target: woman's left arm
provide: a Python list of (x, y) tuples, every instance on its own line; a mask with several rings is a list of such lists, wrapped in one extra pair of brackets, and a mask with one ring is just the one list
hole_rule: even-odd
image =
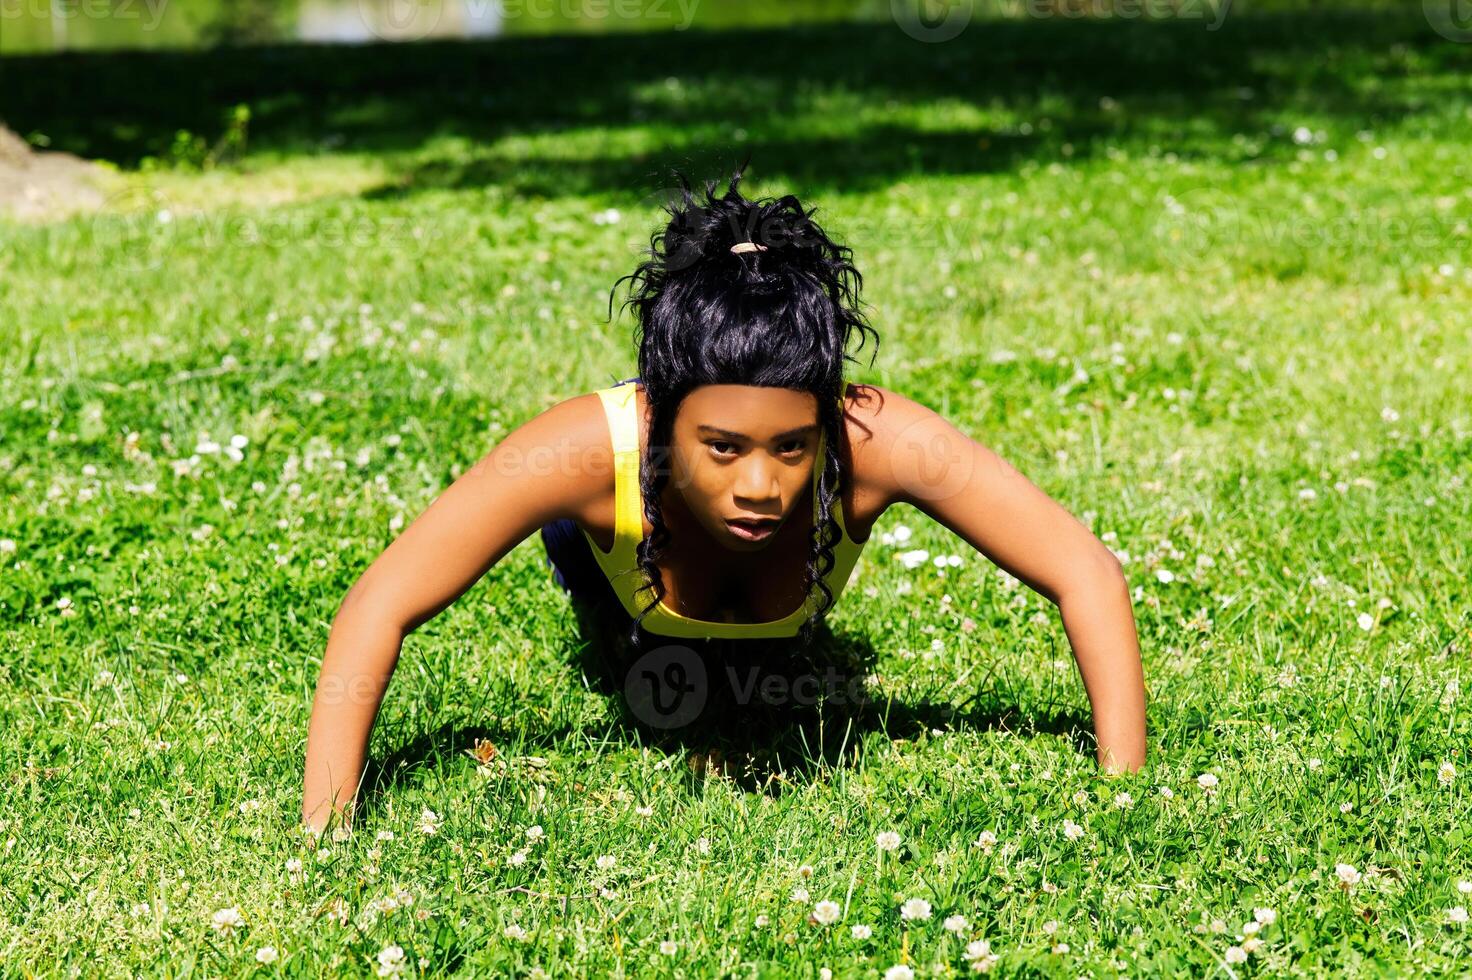
[(866, 413), (873, 437), (854, 452), (867, 458), (861, 463), (868, 483), (890, 500), (909, 503), (966, 540), (990, 560), (1057, 605), (1092, 707), (1099, 764), (1108, 772), (1139, 769), (1146, 757), (1145, 694), (1140, 653), (1128, 586), (1118, 559), (1091, 531), (994, 452), (964, 434), (932, 410), (890, 390), (866, 386), (878, 394), (877, 407)]

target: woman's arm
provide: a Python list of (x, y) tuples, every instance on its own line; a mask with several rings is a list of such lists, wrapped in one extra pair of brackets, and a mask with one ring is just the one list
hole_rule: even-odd
[(448, 606), (504, 555), (543, 524), (562, 517), (582, 518), (608, 496), (613, 472), (608, 430), (597, 394), (565, 400), (518, 428), (455, 482), (377, 558), (349, 590), (334, 618), (315, 693), (304, 765), (302, 815), (304, 823), (320, 833), (334, 813), (350, 821), (372, 727), (406, 635)]
[(910, 503), (957, 534), (994, 562), (1057, 605), (1092, 707), (1099, 763), (1109, 772), (1141, 768), (1146, 757), (1145, 696), (1141, 660), (1128, 587), (1118, 560), (1086, 527), (991, 450), (966, 436), (935, 412), (888, 389), (865, 386), (879, 395), (859, 415), (869, 422), (874, 436), (855, 450), (855, 461), (885, 500)]

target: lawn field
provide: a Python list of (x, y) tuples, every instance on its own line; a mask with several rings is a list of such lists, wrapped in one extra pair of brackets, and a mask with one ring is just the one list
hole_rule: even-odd
[[(18, 134), (117, 166), (103, 212), (0, 227), (0, 976), (400, 975), (841, 977), (1388, 976), (1465, 973), (1472, 948), (1472, 718), (1469, 714), (1472, 540), (1472, 47), (1434, 33), (1414, 3), (1405, 13), (1241, 15), (1223, 23), (1053, 20), (975, 24), (947, 43), (920, 44), (890, 23), (345, 49), (292, 47), (5, 58), (3, 116)], [(310, 843), (297, 830), (307, 714), (330, 623), (345, 590), (401, 528), (510, 430), (556, 402), (636, 374), (628, 316), (608, 317), (609, 290), (653, 232), (669, 165), (712, 178), (751, 152), (748, 194), (796, 194), (854, 254), (881, 347), (851, 375), (917, 398), (999, 453), (1092, 528), (1120, 556), (1132, 590), (1149, 692), (1150, 764), (1109, 780), (1096, 774), (1087, 701), (1056, 609), (914, 509), (884, 514), (830, 623), (833, 643), (864, 675), (849, 701), (684, 732), (651, 732), (581, 668), (584, 637), (529, 538), (453, 606), (409, 638), (373, 737), (363, 810), (351, 836)]]

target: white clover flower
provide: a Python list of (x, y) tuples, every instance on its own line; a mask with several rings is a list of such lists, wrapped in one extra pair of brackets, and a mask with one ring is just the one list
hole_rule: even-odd
[(884, 980), (913, 980), (915, 975), (912, 968), (903, 964), (897, 964), (888, 968), (883, 975)]
[(829, 900), (825, 900), (817, 903), (813, 908), (812, 917), (815, 922), (821, 925), (833, 925), (838, 919), (841, 912), (841, 906), (836, 902)]
[(507, 858), (508, 864), (512, 866), (520, 866), (526, 862), (528, 854), (527, 850), (523, 848), (516, 851)]
[(616, 864), (616, 856), (609, 854), (605, 854), (597, 857), (595, 863), (598, 868), (604, 870), (612, 869)]
[(991, 949), (990, 943), (986, 940), (977, 939), (966, 945), (964, 956), (968, 961), (975, 972), (988, 972), (1000, 958)]
[(528, 939), (528, 934), (519, 924), (513, 923), (504, 928), (503, 935), (506, 938), (522, 941)]
[(1259, 937), (1255, 935), (1250, 935), (1241, 944), (1242, 948), (1248, 953), (1253, 953), (1260, 949), (1264, 944), (1263, 940)]
[(1069, 819), (1064, 818), (1063, 827), (1063, 832), (1066, 838), (1070, 840), (1077, 840), (1081, 838), (1085, 835), (1085, 831), (1083, 827)]
[(1467, 909), (1463, 906), (1459, 905), (1449, 908), (1446, 912), (1446, 919), (1449, 924), (1466, 924), (1469, 920), (1469, 915)]
[(920, 898), (913, 898), (905, 901), (900, 907), (901, 920), (909, 921), (930, 919), (931, 915), (931, 906), (929, 902)]
[(262, 964), (270, 964), (276, 962), (279, 956), (278, 951), (275, 946), (267, 945), (259, 948), (255, 955), (255, 959)]
[(391, 944), (384, 947), (376, 956), (378, 964), (376, 971), (377, 975), (381, 977), (393, 976), (403, 972), (406, 967), (404, 950), (396, 944)]
[(790, 900), (799, 904), (804, 904), (809, 900), (810, 896), (807, 889), (801, 887), (797, 887), (790, 893)]
[(678, 950), (678, 943), (672, 940), (664, 940), (659, 945), (659, 950), (663, 955), (672, 956), (676, 954)]
[(1240, 931), (1245, 935), (1249, 936), (1254, 934), (1260, 930), (1261, 924), (1255, 919), (1243, 923)]
[(1233, 945), (1226, 950), (1225, 957), (1226, 962), (1230, 964), (1239, 964), (1247, 961), (1248, 955), (1246, 951), (1240, 946)]
[(545, 835), (543, 828), (539, 825), (534, 825), (526, 829), (526, 837), (533, 842), (543, 839)]
[(988, 830), (981, 832), (973, 845), (982, 849), (984, 853), (990, 853), (997, 843), (998, 839), (992, 831)]
[(1134, 806), (1134, 801), (1131, 795), (1126, 792), (1120, 792), (1115, 796), (1114, 801), (1116, 807), (1123, 809), (1128, 809)]
[(1374, 617), (1370, 614), (1366, 612), (1362, 612), (1357, 615), (1356, 620), (1357, 624), (1362, 631), (1370, 631), (1374, 625)]
[(929, 552), (923, 549), (917, 549), (898, 553), (895, 558), (900, 561), (907, 569), (912, 570), (925, 563), (929, 556)]
[(1079, 790), (1072, 795), (1072, 802), (1076, 805), (1081, 807), (1086, 805), (1090, 800), (1090, 795), (1084, 790)]
[(441, 816), (431, 809), (425, 806), (422, 811), (418, 828), (421, 833), (428, 835), (434, 835), (438, 833), (442, 820)]
[(1163, 584), (1168, 584), (1174, 581), (1175, 577), (1173, 573), (1167, 569), (1163, 568), (1158, 568), (1155, 572), (1155, 576), (1158, 581)]
[(1456, 886), (1459, 893), (1466, 894), (1472, 894), (1472, 881), (1464, 880), (1459, 880)]
[(245, 925), (245, 921), (237, 906), (232, 906), (214, 911), (211, 920), (211, 927), (216, 931), (228, 936)]
[(1166, 799), (1172, 799), (1175, 794), (1168, 786), (1159, 786), (1159, 794)]
[(1197, 783), (1200, 788), (1208, 794), (1214, 793), (1219, 784), (1219, 780), (1216, 775), (1208, 772), (1200, 774), (1197, 778)]
[(876, 844), (880, 850), (892, 852), (897, 850), (901, 843), (901, 837), (896, 831), (883, 831), (876, 835)]
[(1265, 908), (1253, 908), (1254, 920), (1263, 925), (1271, 925), (1276, 921), (1277, 915), (1275, 909), (1263, 907)]
[(709, 839), (705, 837), (701, 837), (696, 840), (695, 846), (697, 853), (704, 855), (709, 855), (711, 847)]
[(652, 807), (642, 805), (636, 807), (635, 810), (636, 814), (642, 817), (650, 817), (654, 812)]
[(1456, 768), (1452, 762), (1446, 761), (1439, 766), (1437, 773), (1438, 782), (1444, 786), (1450, 785), (1455, 779), (1457, 774)]
[(958, 914), (949, 916), (943, 920), (943, 928), (958, 935), (961, 935), (968, 931), (970, 927), (969, 923), (965, 916)]
[(1335, 867), (1335, 873), (1341, 884), (1341, 886), (1347, 889), (1359, 883), (1362, 877), (1360, 872), (1352, 865), (1344, 863), (1338, 863)]
[(872, 935), (872, 928), (864, 924), (857, 924), (851, 928), (850, 933), (853, 939), (862, 941), (869, 939)]

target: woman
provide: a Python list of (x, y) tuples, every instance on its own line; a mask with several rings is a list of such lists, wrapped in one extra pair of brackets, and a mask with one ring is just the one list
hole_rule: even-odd
[(405, 636), (445, 608), (517, 544), (540, 528), (555, 578), (578, 601), (613, 616), (638, 646), (666, 637), (799, 637), (804, 645), (841, 592), (877, 518), (893, 503), (914, 505), (1058, 606), (1091, 702), (1100, 764), (1110, 773), (1145, 763), (1144, 685), (1127, 584), (1117, 559), (1091, 532), (999, 457), (917, 402), (879, 386), (845, 384), (843, 367), (853, 333), (876, 335), (856, 306), (862, 280), (846, 247), (834, 244), (793, 196), (752, 201), (739, 194), (740, 169), (720, 198), (708, 182), (699, 201), (684, 178), (666, 228), (652, 237), (651, 257), (627, 277), (639, 330), (639, 377), (563, 401), (517, 428), (447, 490), (373, 563), (345, 596), (332, 626), (311, 716), (304, 776), (303, 820), (319, 832), (337, 814), (350, 819), (371, 728)]

